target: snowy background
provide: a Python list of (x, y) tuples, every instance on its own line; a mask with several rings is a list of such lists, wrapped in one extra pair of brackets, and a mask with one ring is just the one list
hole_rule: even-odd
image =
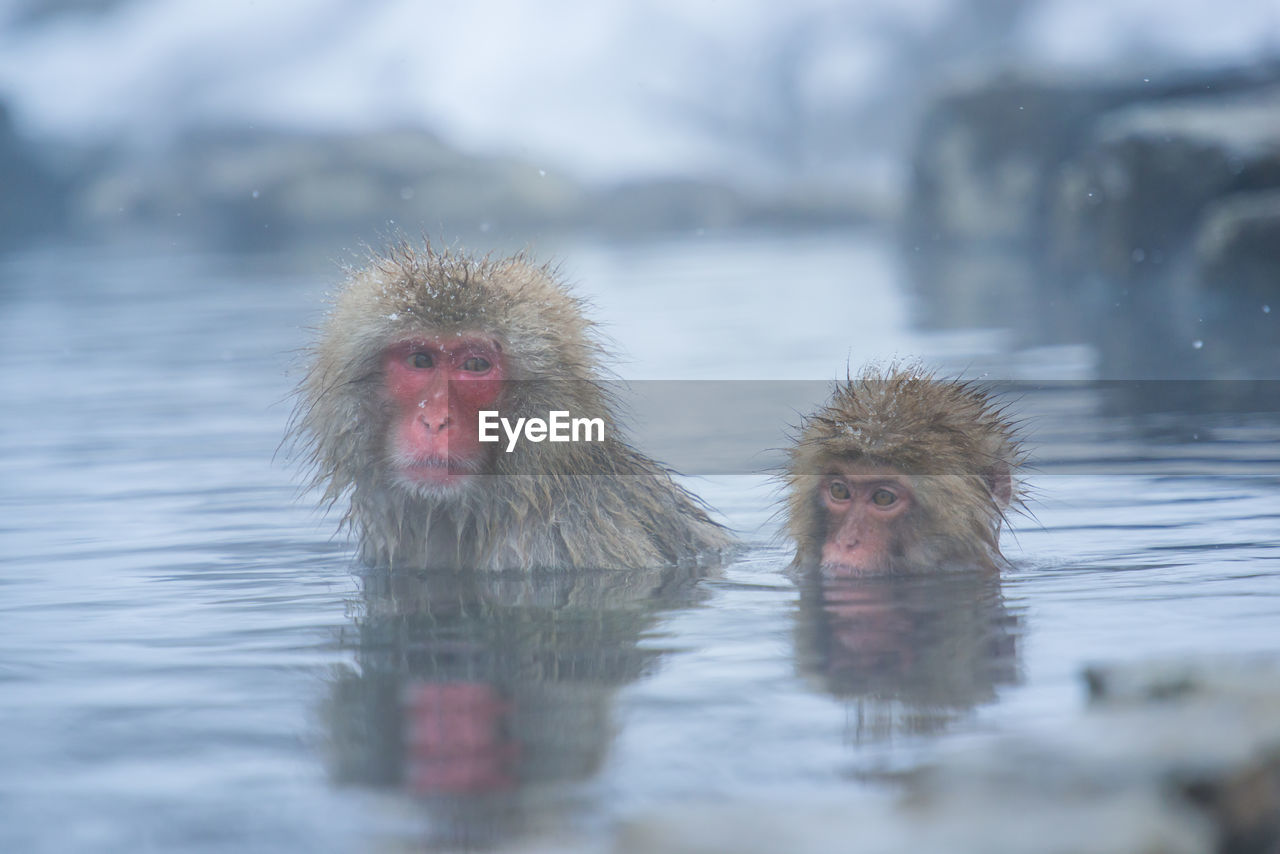
[(825, 176), (892, 186), (901, 175), (900, 151), (925, 96), (958, 75), (1005, 64), (1095, 68), (1242, 64), (1280, 53), (1280, 5), (1273, 0), (1213, 2), (1046, 0), (829, 0), (701, 2), (682, 0), (420, 2), (416, 0), (225, 0), (12, 0), (0, 5), (0, 90), (23, 133), (45, 140), (154, 149), (190, 128), (255, 126), (340, 131), (422, 126), (462, 150), (517, 156), (595, 183), (649, 176), (704, 174), (746, 182), (774, 182)]

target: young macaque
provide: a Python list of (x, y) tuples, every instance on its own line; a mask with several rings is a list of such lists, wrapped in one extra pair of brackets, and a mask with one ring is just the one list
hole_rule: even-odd
[(1021, 503), (1013, 476), (1024, 455), (1011, 424), (982, 391), (967, 383), (940, 380), (916, 368), (895, 368), (883, 373), (871, 370), (839, 387), (826, 405), (805, 419), (786, 468), (786, 529), (796, 545), (795, 568), (818, 568), (827, 576), (883, 575), (968, 567), (995, 571), (1003, 562), (997, 538), (1008, 507)]
[[(597, 364), (601, 349), (579, 303), (546, 267), (533, 266), (520, 256), (499, 260), (400, 246), (348, 278), (314, 347), (314, 359), (301, 387), (292, 430), (315, 467), (314, 481), (330, 504), (350, 494), (350, 508), (344, 520), (359, 537), (362, 560), (371, 565), (396, 568), (515, 569), (574, 567), (622, 568), (652, 566), (699, 559), (729, 545), (732, 539), (662, 467), (627, 444), (612, 413)], [(553, 412), (575, 420), (572, 435), (565, 424), (557, 441), (546, 429)], [(544, 426), (507, 432), (522, 420)]]

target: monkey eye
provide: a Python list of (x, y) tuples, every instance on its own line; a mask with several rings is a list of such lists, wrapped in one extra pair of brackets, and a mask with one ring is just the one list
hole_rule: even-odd
[(880, 488), (875, 491), (871, 497), (871, 501), (876, 505), (880, 507), (888, 507), (895, 503), (898, 499), (897, 495), (888, 489)]
[(481, 373), (487, 371), (491, 368), (491, 364), (487, 359), (477, 356), (473, 356), (466, 359), (461, 366), (463, 370), (470, 372)]
[(410, 362), (414, 368), (421, 369), (425, 369), (433, 367), (434, 363), (432, 356), (424, 352), (416, 352), (411, 355)]
[(841, 481), (837, 480), (830, 482), (828, 490), (832, 498), (838, 501), (846, 501), (850, 499), (851, 495), (850, 491), (847, 485)]

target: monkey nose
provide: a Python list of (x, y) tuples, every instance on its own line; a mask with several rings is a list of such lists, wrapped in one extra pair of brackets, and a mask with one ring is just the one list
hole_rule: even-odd
[(450, 426), (451, 422), (449, 415), (445, 412), (439, 412), (423, 411), (418, 414), (418, 421), (430, 432), (440, 432), (446, 429)]
[(838, 551), (845, 551), (850, 552), (857, 551), (861, 544), (861, 538), (855, 533), (850, 533), (842, 531), (833, 538), (830, 544)]
[(837, 536), (830, 539), (824, 544), (821, 553), (821, 562), (823, 566), (844, 570), (851, 570), (861, 564), (865, 558), (864, 550), (859, 537), (841, 537)]

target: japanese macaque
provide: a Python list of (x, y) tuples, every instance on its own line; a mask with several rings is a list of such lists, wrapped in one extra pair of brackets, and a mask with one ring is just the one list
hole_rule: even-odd
[(885, 372), (871, 370), (839, 387), (823, 407), (805, 419), (790, 454), (785, 477), (787, 489), (786, 527), (796, 546), (795, 567), (818, 568), (827, 576), (877, 575), (969, 567), (994, 571), (1003, 564), (997, 538), (1008, 507), (1022, 503), (1013, 476), (1024, 455), (1011, 424), (982, 391), (967, 383), (940, 380), (916, 368), (893, 368)]
[[(632, 448), (622, 436), (597, 367), (601, 349), (579, 301), (544, 267), (531, 265), (521, 256), (500, 260), (400, 246), (349, 277), (322, 330), (308, 374), (301, 385), (292, 431), (314, 465), (314, 481), (331, 505), (349, 494), (350, 506), (344, 521), (358, 536), (362, 560), (373, 566), (417, 569), (440, 568), (495, 570), (576, 567), (616, 568), (652, 566), (699, 559), (729, 545), (732, 540), (699, 501), (673, 482), (666, 469)], [(596, 422), (573, 441), (550, 441), (526, 429), (523, 442), (497, 431), (481, 430), (479, 418), (490, 411), (514, 425), (522, 418), (546, 420), (553, 411)]]

